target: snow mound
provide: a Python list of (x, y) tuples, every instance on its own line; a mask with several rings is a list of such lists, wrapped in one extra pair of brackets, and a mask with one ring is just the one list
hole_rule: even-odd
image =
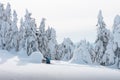
[(29, 57), (29, 61), (33, 63), (42, 63), (43, 57), (42, 53), (41, 53), (37, 51), (35, 52), (33, 52)]
[(24, 49), (22, 49), (17, 53), (20, 60), (20, 63), (41, 63), (43, 58), (43, 56), (41, 52), (37, 51), (36, 51), (32, 53), (31, 54), (29, 57)]
[(8, 59), (14, 57), (12, 56), (14, 55), (9, 52), (5, 50), (0, 50), (0, 63), (3, 63), (7, 61)]
[(7, 60), (7, 61), (3, 64), (10, 65), (8, 66), (13, 65), (19, 64), (17, 63), (21, 60), (17, 57), (19, 56), (15, 56)]

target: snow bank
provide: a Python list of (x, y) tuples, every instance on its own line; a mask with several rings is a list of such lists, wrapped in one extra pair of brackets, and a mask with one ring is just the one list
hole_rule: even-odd
[(43, 58), (43, 57), (42, 53), (37, 51), (32, 53), (29, 57), (24, 49), (22, 49), (17, 53), (19, 58), (21, 62), (26, 63), (41, 63)]
[[(39, 52), (35, 51), (37, 52), (33, 52), (29, 57), (26, 52), (22, 49), (23, 50), (21, 50), (15, 54), (13, 53), (15, 52), (9, 52), (5, 50), (0, 50), (0, 64), (8, 62), (9, 63), (8, 61), (10, 61), (10, 63), (14, 63), (14, 60), (16, 64), (19, 63), (23, 64), (24, 63), (42, 63), (43, 57), (43, 55)], [(17, 61), (17, 62), (16, 63), (16, 61)]]
[(14, 55), (11, 53), (5, 50), (0, 50), (0, 63), (3, 63), (7, 61), (8, 59), (13, 57)]
[(30, 62), (37, 63), (42, 63), (43, 57), (43, 55), (39, 52), (33, 52), (29, 57)]

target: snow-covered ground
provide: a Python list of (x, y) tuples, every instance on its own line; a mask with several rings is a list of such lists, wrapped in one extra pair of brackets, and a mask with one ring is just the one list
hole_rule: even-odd
[(0, 54), (1, 60), (3, 60), (1, 64), (0, 65), (0, 80), (120, 80), (120, 70), (116, 69), (113, 69), (100, 66), (90, 65), (71, 64), (71, 63), (60, 61), (52, 61), (52, 64), (37, 63), (21, 62), (21, 60), (16, 56), (12, 56), (12, 55), (8, 57), (5, 58), (6, 55), (4, 54), (9, 52), (4, 51), (0, 51), (0, 52), (5, 53), (3, 54), (4, 55)]
[(49, 65), (47, 64), (28, 64), (22, 65), (14, 64), (16, 63), (11, 60), (15, 60), (13, 61), (17, 60), (14, 58), (6, 62), (8, 63), (2, 64), (0, 66), (0, 80), (120, 80), (120, 71), (116, 70), (109, 69), (104, 67), (93, 66), (81, 65), (67, 64), (63, 62), (58, 62), (56, 65), (56, 61)]

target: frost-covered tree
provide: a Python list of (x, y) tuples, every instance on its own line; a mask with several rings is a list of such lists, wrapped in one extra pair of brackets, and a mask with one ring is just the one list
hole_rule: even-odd
[(116, 15), (114, 19), (113, 29), (113, 33), (115, 33), (116, 30), (120, 28), (118, 26), (120, 23), (120, 16), (118, 15)]
[(95, 61), (96, 58), (96, 54), (94, 49), (96, 49), (94, 47), (96, 46), (92, 46), (95, 44), (90, 44), (90, 43), (86, 41), (86, 42), (88, 46), (88, 51), (89, 51), (92, 62), (93, 64), (96, 60)]
[(105, 64), (102, 64), (102, 60), (103, 56), (105, 53), (107, 45), (108, 44), (110, 31), (106, 29), (106, 25), (104, 21), (103, 20), (102, 12), (100, 9), (98, 16), (98, 20), (97, 27), (98, 25), (97, 34), (97, 40), (95, 42), (95, 46), (96, 44), (95, 48), (96, 58), (96, 62), (103, 65)]
[(21, 18), (20, 23), (20, 28), (18, 36), (19, 48), (19, 50), (24, 49), (25, 49), (25, 29), (24, 25), (23, 18)]
[(114, 20), (113, 28), (114, 42), (115, 47), (114, 50), (116, 58), (116, 62), (115, 62), (118, 68), (120, 68), (120, 16), (118, 15), (117, 15)]
[(113, 34), (111, 33), (109, 41), (104, 55), (102, 60), (104, 64), (108, 66), (108, 65), (112, 65), (115, 64), (115, 59), (114, 46), (114, 41)]
[(11, 40), (12, 42), (12, 27), (13, 26), (9, 25), (6, 21), (5, 24), (7, 28), (6, 29), (8, 30), (5, 30), (4, 34), (5, 32), (4, 39), (4, 49), (8, 50), (12, 49)]
[(73, 55), (74, 45), (72, 41), (71, 42), (70, 38), (65, 38), (63, 42), (59, 45), (58, 44), (57, 54), (56, 52), (57, 59), (63, 60), (67, 61), (71, 59)]
[(11, 38), (12, 33), (11, 24), (12, 23), (11, 16), (11, 8), (9, 3), (8, 2), (6, 9), (4, 10), (2, 19), (1, 30), (2, 36), (1, 34), (2, 40), (1, 39), (2, 44), (2, 48), (8, 50), (12, 49), (11, 48), (11, 42), (12, 36)]
[(51, 58), (51, 59), (55, 59), (57, 46), (56, 33), (56, 31), (52, 28), (48, 27), (47, 31), (46, 31), (48, 42), (48, 54), (50, 54)]
[(3, 5), (4, 4), (0, 3), (0, 19), (3, 19), (4, 9)]
[(91, 64), (92, 62), (92, 60), (90, 48), (90, 44), (87, 42), (85, 41), (87, 40), (84, 40), (80, 42), (76, 47), (74, 51), (74, 53), (72, 59), (71, 58), (70, 62), (75, 63), (81, 64), (79, 63), (86, 64)]
[(57, 60), (61, 60), (63, 51), (63, 46), (60, 44), (58, 44), (57, 47), (55, 58)]
[(38, 47), (39, 51), (43, 54), (44, 57), (50, 57), (50, 54), (48, 54), (49, 50), (48, 52), (48, 40), (45, 29), (45, 18), (42, 18), (42, 20), (39, 27), (38, 36)]
[(8, 22), (8, 24), (11, 24), (12, 20), (11, 22), (11, 6), (8, 2), (5, 10), (4, 13), (4, 20)]
[(35, 31), (36, 27), (35, 21), (32, 17), (31, 19), (31, 13), (28, 12), (28, 10), (26, 10), (25, 19), (24, 23), (25, 31), (25, 40), (26, 40), (25, 44), (25, 48), (27, 52), (28, 56), (34, 51), (36, 51), (38, 50), (37, 47), (38, 49), (37, 45), (37, 41), (36, 30)]
[(43, 18), (42, 18), (39, 28), (39, 30), (41, 34), (44, 33), (45, 33), (45, 20), (47, 19)]
[(17, 52), (19, 48), (18, 37), (18, 31), (17, 22), (18, 20), (16, 11), (14, 11), (13, 14), (13, 20), (11, 25), (12, 29), (12, 43), (11, 43), (13, 48), (14, 48)]
[(3, 33), (1, 32), (3, 32), (2, 28), (3, 20), (4, 8), (2, 3), (0, 3), (0, 46), (2, 49), (2, 37)]

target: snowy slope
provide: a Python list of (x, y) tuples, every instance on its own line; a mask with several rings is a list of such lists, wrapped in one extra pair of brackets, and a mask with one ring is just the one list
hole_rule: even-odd
[(21, 64), (19, 63), (18, 65), (19, 59), (16, 55), (16, 57), (9, 58), (5, 63), (0, 64), (0, 80), (120, 80), (120, 71), (116, 69), (111, 69), (99, 66), (95, 66), (91, 65), (90, 66), (86, 65), (82, 65), (72, 64), (66, 62), (58, 61), (52, 61), (52, 64), (47, 64), (31, 63)]

